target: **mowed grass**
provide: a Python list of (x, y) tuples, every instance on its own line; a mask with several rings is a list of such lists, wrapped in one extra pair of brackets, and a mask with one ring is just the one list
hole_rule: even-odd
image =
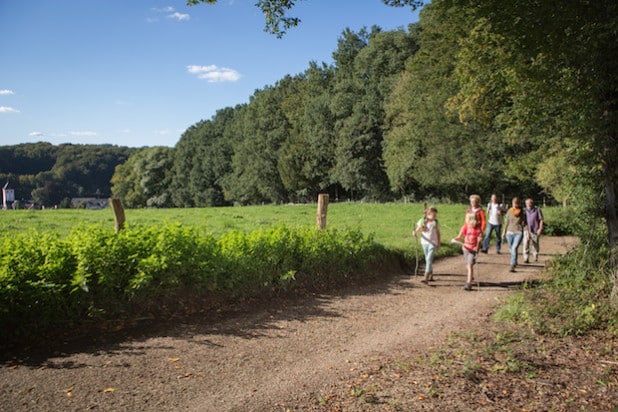
[[(194, 226), (214, 234), (219, 234), (233, 230), (247, 232), (279, 225), (294, 227), (316, 226), (317, 204), (305, 205), (275, 205), (232, 207), (172, 209), (125, 209), (127, 225), (159, 225), (166, 223), (178, 222), (183, 225)], [(374, 234), (375, 241), (387, 247), (402, 250), (413, 250), (415, 242), (412, 232), (415, 222), (423, 216), (423, 204), (387, 203), (331, 203), (328, 207), (327, 228), (342, 229), (350, 228), (358, 229), (367, 234)], [(48, 210), (10, 210), (0, 211), (0, 229), (4, 234), (26, 232), (32, 229), (42, 232), (56, 232), (62, 235), (79, 225), (100, 225), (114, 229), (114, 218), (111, 209), (100, 210), (68, 209)], [(456, 235), (463, 221), (466, 205), (438, 205), (438, 216), (442, 229), (443, 244)]]
[[(317, 204), (305, 205), (274, 205), (206, 208), (150, 209), (129, 209), (125, 211), (127, 225), (159, 225), (176, 222), (185, 225), (197, 227), (216, 235), (233, 230), (248, 232), (280, 225), (292, 227), (316, 226)], [(388, 248), (400, 250), (405, 253), (413, 253), (416, 242), (411, 232), (417, 220), (423, 216), (423, 205), (418, 203), (330, 203), (328, 207), (327, 228), (342, 229), (358, 229), (366, 234), (373, 234), (375, 241)], [(49, 210), (0, 210), (0, 229), (4, 235), (32, 230), (65, 234), (78, 225), (100, 225), (114, 229), (114, 214), (109, 208), (104, 210), (69, 209)], [(438, 219), (441, 225), (443, 247), (439, 255), (451, 254), (459, 248), (448, 243), (450, 239), (456, 236), (463, 222), (467, 204), (442, 204), (436, 206), (438, 210)], [(546, 220), (551, 220), (552, 212), (559, 208), (543, 208)]]

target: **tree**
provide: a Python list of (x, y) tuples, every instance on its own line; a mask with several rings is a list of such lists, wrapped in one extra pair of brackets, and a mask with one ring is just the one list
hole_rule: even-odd
[(388, 177), (384, 171), (383, 156), (383, 134), (385, 118), (384, 101), (392, 86), (393, 79), (403, 68), (406, 60), (416, 52), (417, 48), (414, 38), (403, 30), (384, 32), (375, 26), (369, 31), (362, 29), (358, 34), (345, 29), (333, 55), (336, 66), (334, 93), (332, 100), (331, 109), (335, 117), (335, 163), (332, 170), (333, 179), (339, 182), (345, 189), (360, 195), (382, 200), (389, 196)]
[[(298, 25), (301, 20), (296, 17), (288, 17), (286, 13), (295, 6), (296, 0), (258, 0), (256, 6), (261, 10), (265, 17), (266, 22), (264, 30), (280, 38), (285, 35), (287, 30)], [(415, 0), (382, 0), (383, 3), (390, 6), (398, 7), (409, 6), (413, 9), (422, 6), (423, 2)], [(196, 5), (200, 3), (216, 4), (218, 0), (187, 0), (187, 5)]]
[[(457, 62), (460, 91), (451, 101), (463, 120), (474, 119), (500, 132), (507, 142), (521, 142), (540, 154), (537, 159), (548, 153), (541, 166), (559, 162), (562, 157), (575, 167), (573, 177), (562, 182), (562, 190), (572, 188), (588, 195), (576, 200), (591, 212), (604, 217), (608, 231), (609, 268), (614, 284), (611, 301), (618, 305), (618, 222), (615, 183), (618, 179), (618, 89), (618, 4), (612, 0), (587, 1), (569, 0), (558, 2), (533, 2), (518, 0), (506, 3), (498, 0), (471, 0), (466, 3), (474, 18), (474, 28), (464, 40)], [(433, 4), (445, 9), (457, 4), (457, 0), (444, 0)]]
[(238, 120), (239, 114), (242, 110), (242, 105), (235, 108), (225, 108), (217, 111), (215, 115), (209, 120), (199, 122), (185, 131), (176, 146), (174, 155), (172, 179), (170, 191), (175, 205), (179, 207), (190, 207), (221, 206), (227, 204), (221, 184), (221, 180), (231, 169), (232, 146), (235, 139), (233, 131)]
[(171, 180), (170, 172), (173, 160), (173, 149), (166, 147), (152, 147), (143, 149), (131, 155), (125, 163), (116, 167), (115, 172), (111, 180), (112, 184), (112, 195), (120, 198), (125, 206), (130, 208), (149, 207), (167, 207), (171, 206), (170, 186)]
[(293, 79), (287, 76), (274, 86), (265, 88), (254, 93), (249, 103), (239, 115), (238, 121), (241, 122), (237, 131), (242, 135), (234, 137), (233, 152), (231, 160), (231, 171), (220, 179), (227, 201), (243, 204), (279, 203), (288, 201), (288, 193), (285, 188), (278, 170), (278, 152), (284, 142), (289, 138), (290, 126), (286, 116), (282, 109), (281, 104), (286, 98), (286, 93), (292, 92)]
[(330, 172), (333, 165), (334, 153), (334, 119), (330, 107), (330, 97), (332, 93), (333, 84), (334, 68), (325, 64), (319, 65), (312, 61), (309, 68), (301, 75), (294, 79), (295, 92), (286, 94), (286, 98), (282, 103), (282, 107), (290, 124), (290, 137), (283, 142), (278, 154), (278, 170), (283, 184), (295, 201), (315, 201), (319, 192), (330, 189), (334, 185), (330, 176)]
[(455, 62), (460, 40), (469, 30), (470, 23), (464, 8), (454, 6), (444, 10), (429, 4), (422, 10), (420, 24), (410, 29), (421, 47), (406, 63), (405, 68), (400, 74), (386, 103), (386, 129), (384, 145), (384, 160), (392, 189), (403, 195), (409, 194), (459, 200), (468, 196), (471, 190), (486, 195), (497, 190), (506, 190), (508, 186), (503, 171), (504, 147), (494, 134), (484, 130), (478, 123), (470, 122), (463, 124), (445, 109), (445, 103), (459, 89), (454, 76)]

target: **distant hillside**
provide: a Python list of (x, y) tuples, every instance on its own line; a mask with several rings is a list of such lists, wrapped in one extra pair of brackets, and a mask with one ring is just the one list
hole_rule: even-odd
[(46, 142), (0, 146), (0, 182), (4, 183), (9, 182), (9, 187), (15, 189), (15, 199), (23, 204), (30, 201), (44, 206), (63, 205), (68, 206), (72, 197), (108, 197), (112, 194), (110, 181), (116, 166), (124, 163), (130, 155), (140, 149), (110, 145), (82, 145), (64, 144), (56, 146)]

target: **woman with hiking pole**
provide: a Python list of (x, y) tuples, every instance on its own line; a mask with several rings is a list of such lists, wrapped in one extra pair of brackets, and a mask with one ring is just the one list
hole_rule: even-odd
[[(420, 232), (421, 236), (421, 246), (422, 246), (425, 258), (425, 272), (423, 281), (421, 282), (426, 283), (433, 280), (433, 270), (432, 266), (433, 262), (434, 254), (440, 247), (441, 238), (440, 237), (440, 227), (436, 216), (438, 211), (435, 207), (431, 207), (424, 212), (424, 217), (417, 222), (414, 234), (415, 238)], [(417, 256), (417, 269), (418, 267), (418, 254)]]

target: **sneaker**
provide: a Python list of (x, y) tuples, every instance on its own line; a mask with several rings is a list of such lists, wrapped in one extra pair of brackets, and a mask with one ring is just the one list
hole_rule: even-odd
[(466, 283), (464, 287), (462, 288), (466, 291), (471, 291), (472, 289), (472, 288), (470, 283)]
[(488, 254), (488, 250), (482, 249), (481, 248), (481, 252), (485, 254)]
[(525, 264), (529, 263), (529, 259), (527, 258), (525, 258), (524, 261), (524, 263), (527, 263)]
[(510, 272), (515, 272), (515, 265), (511, 265), (510, 270)]
[(501, 254), (500, 250), (497, 250), (496, 252), (498, 255)]
[(538, 262), (538, 255), (534, 257), (536, 263), (537, 262)]

